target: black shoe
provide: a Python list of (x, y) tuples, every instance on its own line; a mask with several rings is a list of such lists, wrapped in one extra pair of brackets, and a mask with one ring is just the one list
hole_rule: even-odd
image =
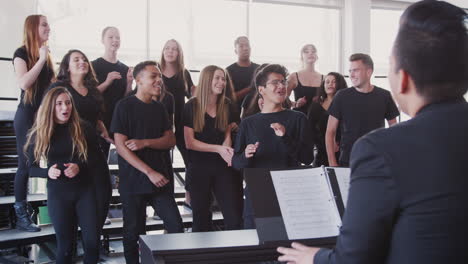
[(17, 229), (29, 232), (38, 232), (42, 230), (37, 225), (32, 222), (30, 215), (29, 215), (26, 201), (22, 201), (20, 202), (15, 202), (14, 207), (16, 215), (16, 229)]

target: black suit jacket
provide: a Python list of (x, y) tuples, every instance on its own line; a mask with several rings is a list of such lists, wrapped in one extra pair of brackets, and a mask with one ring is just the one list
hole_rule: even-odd
[(425, 106), (413, 119), (388, 128), (374, 131), (360, 139), (353, 148), (351, 156), (351, 182), (348, 202), (336, 247), (332, 250), (322, 249), (315, 255), (314, 263), (373, 263), (412, 263), (468, 263), (468, 105), (464, 99)]

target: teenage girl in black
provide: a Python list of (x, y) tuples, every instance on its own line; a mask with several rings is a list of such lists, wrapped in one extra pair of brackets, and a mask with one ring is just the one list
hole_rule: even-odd
[[(329, 166), (325, 142), (325, 137), (329, 115), (327, 111), (331, 104), (335, 95), (338, 91), (347, 87), (346, 81), (341, 74), (334, 72), (329, 72), (326, 76), (324, 81), (319, 89), (319, 97), (318, 102), (312, 102), (310, 105), (307, 116), (311, 127), (314, 131), (313, 133), (316, 137), (314, 141), (317, 147), (317, 153), (314, 162), (314, 166)], [(340, 153), (338, 143), (335, 147), (337, 160)], [(336, 142), (340, 141), (340, 133), (337, 129)]]
[[(93, 134), (96, 138), (97, 143), (101, 137), (109, 143), (113, 141), (109, 137), (107, 129), (102, 120), (102, 97), (97, 88), (97, 82), (90, 63), (84, 53), (78, 50), (70, 50), (65, 55), (61, 62), (57, 79), (59, 81), (51, 85), (51, 87), (63, 86), (69, 91), (72, 96), (75, 103), (75, 108), (81, 118), (88, 123), (93, 129)], [(101, 231), (103, 225), (107, 215), (112, 191), (109, 172), (105, 156), (99, 148), (96, 154), (96, 159), (90, 160), (94, 166), (90, 167), (89, 173), (92, 177), (94, 184), (96, 200), (98, 225), (98, 230)]]
[(315, 70), (315, 64), (318, 59), (316, 47), (312, 44), (305, 44), (301, 50), (301, 60), (303, 64), (303, 69), (297, 72), (291, 74), (288, 79), (288, 96), (294, 90), (294, 94), (295, 102), (292, 102), (292, 106), (294, 110), (300, 111), (306, 114), (309, 107), (312, 101), (317, 100), (318, 90), (320, 86), (323, 81), (323, 75)]
[(188, 101), (184, 110), (184, 133), (186, 145), (189, 152), (190, 165), (189, 169), (193, 216), (193, 232), (211, 231), (211, 215), (210, 210), (211, 194), (214, 193), (223, 214), (225, 226), (227, 230), (240, 229), (242, 225), (241, 215), (242, 211), (242, 180), (230, 167), (233, 154), (231, 135), (231, 128), (240, 120), (235, 107), (226, 96), (226, 74), (223, 69), (212, 65), (204, 68), (200, 75), (200, 80), (195, 93), (195, 97)]
[[(98, 263), (98, 243), (96, 210), (94, 190), (92, 186), (92, 180), (88, 170), (94, 165), (90, 163), (95, 157), (96, 143), (92, 129), (85, 123), (81, 123), (78, 113), (74, 107), (72, 97), (66, 88), (58, 87), (49, 91), (45, 96), (41, 105), (35, 122), (28, 135), (27, 142), (25, 147), (28, 151), (28, 160), (31, 165), (30, 170), (31, 176), (48, 178), (47, 187), (48, 212), (55, 230), (57, 243), (56, 260), (57, 264), (71, 263), (74, 249), (73, 245), (77, 223), (81, 229), (84, 253), (84, 263)], [(39, 168), (40, 160), (46, 160), (48, 168)]]
[[(121, 42), (118, 28), (110, 26), (103, 29), (101, 37), (104, 48), (104, 52), (103, 56), (91, 62), (99, 84), (96, 88), (101, 92), (103, 99), (104, 111), (102, 116), (102, 120), (107, 130), (109, 130), (116, 103), (132, 90), (133, 77), (132, 74), (132, 69), (120, 61), (117, 57)], [(100, 140), (101, 146), (106, 157), (108, 156), (110, 146), (109, 142), (105, 140)]]
[(187, 183), (191, 180), (187, 169), (190, 166), (187, 157), (187, 151), (184, 140), (183, 115), (185, 102), (185, 98), (189, 99), (191, 97), (194, 86), (189, 71), (185, 68), (183, 51), (179, 42), (174, 39), (170, 39), (164, 45), (161, 56), (161, 68), (164, 85), (166, 90), (174, 96), (174, 120), (176, 141), (176, 145), (182, 156), (186, 168), (186, 186), (185, 184), (186, 191), (185, 204), (190, 207), (190, 193), (189, 191), (190, 187)]
[(27, 131), (32, 127), (36, 113), (41, 102), (44, 92), (54, 78), (53, 66), (48, 47), (47, 42), (50, 32), (50, 28), (46, 17), (41, 15), (31, 15), (26, 18), (24, 26), (23, 45), (14, 52), (13, 59), (13, 63), (17, 81), (21, 89), (21, 94), (20, 101), (15, 116), (14, 121), (18, 158), (18, 167), (14, 182), (15, 204), (14, 206), (17, 218), (16, 224), (16, 228), (31, 232), (36, 232), (42, 230), (32, 222), (26, 206), (28, 176), (28, 168), (24, 154), (23, 149), (26, 139)]

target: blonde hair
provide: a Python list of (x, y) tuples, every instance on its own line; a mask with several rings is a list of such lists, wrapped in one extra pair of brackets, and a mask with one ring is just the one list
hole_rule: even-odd
[(308, 43), (310, 44), (306, 44), (301, 48), (300, 55), (301, 60), (302, 64), (304, 60), (303, 59), (303, 54), (307, 48), (308, 49), (310, 46), (315, 52), (316, 53), (317, 53), (317, 49), (315, 45), (313, 44)]
[(170, 39), (164, 44), (163, 49), (161, 55), (160, 65), (161, 67), (161, 73), (166, 68), (167, 64), (167, 63), (164, 57), (164, 51), (166, 47), (170, 42), (174, 42), (177, 46), (178, 54), (176, 61), (176, 65), (177, 71), (176, 75), (181, 77), (183, 81), (185, 90), (189, 95), (190, 93), (190, 88), (192, 87), (188, 87), (187, 83), (187, 79), (185, 71), (185, 67), (183, 51), (181, 46), (179, 42), (178, 41), (174, 39)]
[[(36, 64), (39, 59), (39, 50), (40, 48), (39, 43), (39, 39), (38, 28), (40, 24), (40, 18), (46, 16), (40, 15), (31, 15), (26, 18), (24, 25), (23, 38), (23, 44), (26, 50), (28, 59), (27, 64), (27, 70), (29, 71)], [(28, 90), (25, 86), (23, 102), (27, 104), (31, 104), (36, 93), (38, 88), (38, 77)], [(52, 60), (49, 53), (47, 60), (47, 64), (49, 68), (53, 71), (53, 67)], [(53, 78), (55, 75), (53, 72)]]
[[(226, 72), (224, 69), (214, 65), (209, 65), (203, 69), (200, 75), (199, 83), (195, 92), (195, 98), (192, 99), (196, 101), (193, 106), (193, 123), (195, 132), (200, 132), (203, 130), (205, 123), (205, 114), (207, 109), (209, 97), (212, 92), (212, 85), (214, 74), (216, 70), (221, 70), (227, 77)], [(224, 89), (222, 94), (218, 96), (216, 103), (216, 107), (215, 128), (216, 128), (222, 131), (225, 131), (228, 125), (229, 112), (229, 108), (230, 100), (226, 96), (227, 84)]]
[(33, 156), (34, 154), (34, 162), (39, 163), (41, 159), (46, 159), (50, 148), (50, 141), (53, 134), (56, 123), (55, 120), (55, 104), (58, 96), (65, 93), (69, 96), (72, 104), (72, 110), (68, 121), (69, 125), (70, 134), (72, 141), (72, 155), (76, 155), (82, 161), (86, 161), (88, 157), (87, 152), (87, 144), (85, 138), (84, 132), (80, 125), (80, 118), (74, 106), (73, 98), (67, 89), (63, 87), (56, 87), (47, 92), (39, 108), (36, 119), (32, 127), (29, 131), (27, 137), (27, 141), (24, 147), (24, 152), (27, 153), (28, 147), (34, 142)]

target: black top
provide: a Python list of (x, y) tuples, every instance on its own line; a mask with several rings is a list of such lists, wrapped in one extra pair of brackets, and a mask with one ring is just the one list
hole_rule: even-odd
[[(252, 62), (249, 67), (242, 67), (237, 64), (237, 61), (226, 68), (232, 80), (234, 87), (234, 89), (236, 92), (250, 86), (253, 78), (255, 77), (253, 76), (255, 71), (259, 66), (258, 64)], [(239, 109), (240, 109), (243, 99), (244, 98), (237, 98), (238, 104)]]
[(185, 98), (189, 99), (191, 96), (190, 91), (193, 84), (189, 71), (185, 70), (186, 83), (184, 85), (184, 81), (182, 76), (177, 74), (169, 78), (163, 75), (163, 80), (165, 87), (169, 93), (173, 94), (174, 102), (174, 122), (176, 130), (176, 134), (183, 135), (183, 115), (185, 100)]
[[(119, 101), (114, 112), (111, 127), (112, 133), (119, 133), (125, 135), (130, 139), (154, 139), (162, 137), (165, 131), (173, 129), (169, 122), (168, 115), (164, 107), (160, 102), (154, 101), (147, 104), (141, 101), (135, 96), (130, 96)], [(158, 188), (148, 179), (147, 175), (130, 165), (126, 160), (119, 156), (118, 162), (120, 171), (119, 175), (120, 179), (119, 190), (122, 193), (138, 193), (140, 194), (157, 192)], [(169, 178), (169, 170), (166, 159), (165, 150), (158, 150), (150, 148), (145, 148), (138, 151), (134, 152), (142, 161), (156, 171)]]
[[(72, 151), (73, 147), (69, 129), (69, 123), (64, 124), (55, 124), (52, 137), (50, 138), (49, 151), (47, 157), (47, 168), (40, 168), (37, 163), (30, 164), (30, 173), (31, 177), (37, 177), (48, 178), (47, 185), (60, 186), (64, 188), (73, 188), (77, 186), (83, 186), (89, 184), (91, 180), (87, 172), (88, 168), (87, 163), (80, 160)], [(95, 158), (97, 154), (95, 146), (97, 146), (92, 130), (88, 124), (84, 123), (82, 125), (87, 143), (88, 149), (88, 161), (89, 161)], [(63, 165), (67, 163), (77, 163), (81, 171), (75, 177), (71, 178), (66, 177), (63, 173), (63, 171), (67, 168)], [(48, 169), (55, 164), (62, 170), (62, 174), (56, 179), (52, 179), (48, 177)], [(33, 150), (35, 144), (31, 144), (28, 149), (28, 157), (30, 160), (34, 160)]]
[(118, 101), (124, 97), (125, 95), (127, 84), (127, 75), (129, 67), (119, 61), (116, 63), (111, 63), (101, 57), (91, 62), (92, 66), (95, 72), (99, 84), (102, 84), (107, 78), (108, 73), (115, 71), (120, 73), (122, 78), (120, 79), (113, 80), (112, 84), (102, 93), (103, 98), (104, 110), (103, 117), (102, 119), (107, 129), (111, 128), (110, 127), (114, 109)]
[(379, 263), (396, 264), (423, 263), (427, 264), (444, 263), (468, 263), (468, 252), (466, 248), (468, 229), (466, 222), (468, 218), (468, 161), (468, 142), (465, 138), (468, 130), (468, 119), (459, 117), (468, 116), (468, 104), (462, 100), (429, 105), (425, 107), (411, 120), (397, 124), (387, 129), (380, 129), (366, 135), (355, 143), (351, 156), (351, 179), (348, 199), (341, 230), (334, 250), (322, 249), (315, 255), (314, 263), (320, 264), (329, 263)]
[[(21, 89), (21, 93), (20, 98), (19, 107), (32, 109), (31, 110), (35, 113), (38, 109), (46, 90), (49, 86), (51, 82), (54, 75), (53, 69), (49, 68), (47, 61), (43, 66), (43, 67), (37, 79), (37, 84), (36, 91), (31, 104), (24, 104), (23, 100), (25, 93), (23, 89)], [(13, 56), (13, 60), (18, 57), (24, 60), (27, 64), (29, 60), (27, 52), (25, 46), (22, 46), (15, 51)]]
[[(225, 132), (215, 128), (215, 121), (216, 119), (205, 113), (205, 124), (202, 132), (194, 132), (194, 137), (198, 140), (208, 144), (213, 144), (220, 145), (224, 142), (225, 136)], [(208, 152), (201, 152), (193, 150), (188, 150), (190, 162), (195, 166), (198, 165), (214, 164), (223, 165), (227, 164), (221, 157), (218, 153)], [(193, 98), (187, 102), (184, 109), (184, 126), (194, 128), (193, 120), (194, 118), (194, 108), (197, 103), (196, 98)], [(225, 103), (229, 104), (229, 117), (228, 124), (234, 122), (239, 123), (239, 115), (234, 106), (227, 99)]]
[[(299, 108), (295, 108), (295, 110), (303, 112), (305, 114), (307, 114), (308, 109), (312, 101), (313, 97), (315, 97), (317, 94), (320, 87), (305, 86), (300, 82), (299, 77), (297, 71), (296, 73), (297, 81), (297, 85), (294, 89), (294, 95), (295, 101), (305, 96), (306, 98), (306, 104)], [(323, 76), (322, 74), (322, 78), (321, 82), (323, 82)]]
[(351, 149), (355, 141), (362, 136), (375, 129), (380, 128), (385, 126), (385, 119), (390, 120), (396, 118), (399, 114), (398, 109), (389, 92), (374, 85), (373, 91), (369, 93), (362, 93), (357, 91), (355, 87), (340, 90), (334, 98), (328, 110), (329, 114), (338, 119), (340, 123), (341, 129), (340, 152), (341, 150), (340, 163), (348, 163)]
[[(164, 106), (168, 114), (170, 121), (171, 124), (173, 124), (173, 117), (175, 109), (174, 102), (174, 98), (172, 94), (168, 92), (166, 92), (163, 99), (160, 101)], [(136, 95), (138, 88), (138, 86), (137, 86), (126, 96), (132, 96)]]
[[(305, 115), (299, 112), (291, 110), (283, 110), (283, 111), (272, 113), (258, 113), (242, 120), (236, 140), (235, 147), (235, 154), (233, 158), (233, 167), (238, 169), (245, 168), (280, 168), (297, 167), (302, 163), (308, 165), (313, 161), (313, 135)], [(254, 144), (259, 141), (259, 145), (255, 154), (252, 158), (246, 159), (244, 151), (248, 144)], [(275, 131), (269, 126), (273, 123), (279, 123), (286, 127), (286, 134), (282, 137), (276, 136)]]
[(52, 84), (49, 89), (60, 86), (66, 88), (71, 94), (73, 98), (74, 106), (78, 113), (80, 118), (88, 122), (94, 128), (96, 128), (97, 122), (100, 118), (102, 113), (102, 105), (101, 107), (102, 102), (95, 97), (90, 90), (85, 97), (79, 93), (72, 87), (70, 83), (61, 81), (59, 81)]
[[(329, 115), (327, 111), (323, 108), (321, 104), (316, 102), (312, 102), (309, 107), (307, 116), (312, 130), (314, 131), (315, 139), (314, 141), (317, 147), (317, 151), (318, 151), (314, 165), (319, 166), (323, 165), (328, 166), (329, 165), (327, 155), (326, 149), (325, 138), (328, 121)], [(339, 127), (336, 134), (336, 141), (339, 142), (341, 135)]]

